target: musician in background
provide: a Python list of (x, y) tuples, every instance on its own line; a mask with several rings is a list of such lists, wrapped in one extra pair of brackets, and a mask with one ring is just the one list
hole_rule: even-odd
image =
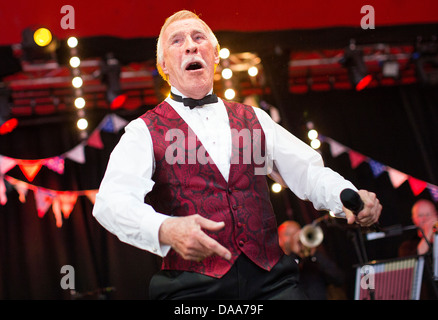
[[(425, 199), (420, 199), (412, 206), (411, 213), (411, 217), (412, 221), (417, 227), (422, 229), (430, 244), (433, 245), (433, 235), (438, 223), (438, 215), (437, 210), (433, 202)], [(424, 237), (422, 232), (418, 229), (418, 237), (406, 240), (400, 245), (398, 255), (403, 257), (427, 254), (430, 248)], [(420, 296), (420, 300), (429, 300), (438, 298), (438, 290), (434, 284), (432, 278), (431, 270), (426, 267), (424, 271)]]
[[(438, 215), (437, 210), (433, 202), (425, 199), (420, 199), (412, 206), (411, 213), (411, 217), (412, 221), (417, 227), (422, 229), (426, 237), (430, 244), (433, 244), (433, 235), (436, 227), (438, 223)], [(427, 242), (423, 236), (423, 234), (419, 229), (418, 234), (419, 239), (413, 239), (403, 242), (399, 249), (399, 256), (407, 256), (419, 254), (420, 255), (425, 254), (429, 251), (429, 246)]]
[(299, 281), (302, 288), (310, 300), (345, 299), (345, 293), (340, 290), (345, 280), (343, 272), (337, 266), (324, 252), (320, 246), (310, 248), (305, 246), (300, 239), (301, 226), (295, 221), (289, 220), (282, 223), (278, 228), (279, 240), (280, 246), (287, 255), (296, 255), (297, 260), (299, 261), (300, 273)]

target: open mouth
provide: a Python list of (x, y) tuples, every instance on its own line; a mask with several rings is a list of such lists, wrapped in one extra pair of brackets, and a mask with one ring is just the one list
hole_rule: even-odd
[(197, 62), (192, 62), (187, 65), (186, 70), (190, 71), (202, 69), (203, 67), (201, 63)]

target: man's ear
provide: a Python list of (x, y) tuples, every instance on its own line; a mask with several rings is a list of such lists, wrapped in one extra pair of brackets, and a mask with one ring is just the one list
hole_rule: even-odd
[(220, 61), (219, 51), (218, 50), (214, 50), (215, 54), (214, 52), (215, 59), (214, 61), (215, 65), (218, 65)]
[(161, 63), (161, 67), (162, 71), (165, 75), (168, 75), (168, 71), (166, 67), (166, 66), (164, 59)]

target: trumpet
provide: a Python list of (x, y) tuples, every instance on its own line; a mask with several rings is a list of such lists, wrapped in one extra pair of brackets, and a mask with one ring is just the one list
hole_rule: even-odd
[(322, 228), (316, 224), (312, 223), (312, 224), (305, 225), (300, 231), (299, 238), (304, 247), (311, 249), (312, 248), (318, 247), (322, 242), (324, 238), (324, 236)]

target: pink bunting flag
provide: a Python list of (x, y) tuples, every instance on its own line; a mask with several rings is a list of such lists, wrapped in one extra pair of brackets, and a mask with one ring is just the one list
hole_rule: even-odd
[(0, 156), (0, 175), (4, 174), (16, 166), (17, 162), (16, 160), (5, 156)]
[(344, 153), (348, 151), (348, 148), (341, 144), (329, 138), (325, 140), (327, 140), (330, 146), (331, 155), (336, 158), (337, 157), (341, 154)]
[(34, 193), (38, 217), (43, 218), (46, 213), (52, 204), (54, 196), (50, 191), (43, 188), (35, 188)]
[(355, 151), (351, 150), (350, 149), (349, 154), (350, 160), (352, 168), (354, 169), (356, 168), (363, 162), (367, 159), (367, 157)]
[(118, 132), (121, 129), (125, 127), (128, 123), (128, 121), (115, 114), (112, 114), (111, 116), (114, 128), (114, 132)]
[(392, 184), (394, 188), (397, 188), (402, 184), (408, 179), (408, 175), (401, 172), (395, 169), (388, 167), (387, 166), (387, 171)]
[(438, 186), (430, 184), (428, 184), (428, 187), (427, 187), (429, 191), (431, 196), (435, 202), (438, 202)]
[(0, 175), (0, 205), (5, 205), (7, 203), (6, 188), (5, 183), (3, 178), (4, 177)]
[(413, 177), (409, 176), (408, 179), (409, 184), (414, 195), (417, 196), (422, 193), (427, 186), (427, 182), (417, 179)]
[(62, 157), (56, 156), (58, 157), (49, 158), (44, 160), (44, 165), (48, 168), (60, 174), (63, 174), (64, 172), (64, 160)]
[(69, 158), (69, 159), (81, 164), (85, 163), (85, 158), (84, 145), (82, 144), (80, 144), (76, 146), (76, 147), (65, 153), (65, 157)]

